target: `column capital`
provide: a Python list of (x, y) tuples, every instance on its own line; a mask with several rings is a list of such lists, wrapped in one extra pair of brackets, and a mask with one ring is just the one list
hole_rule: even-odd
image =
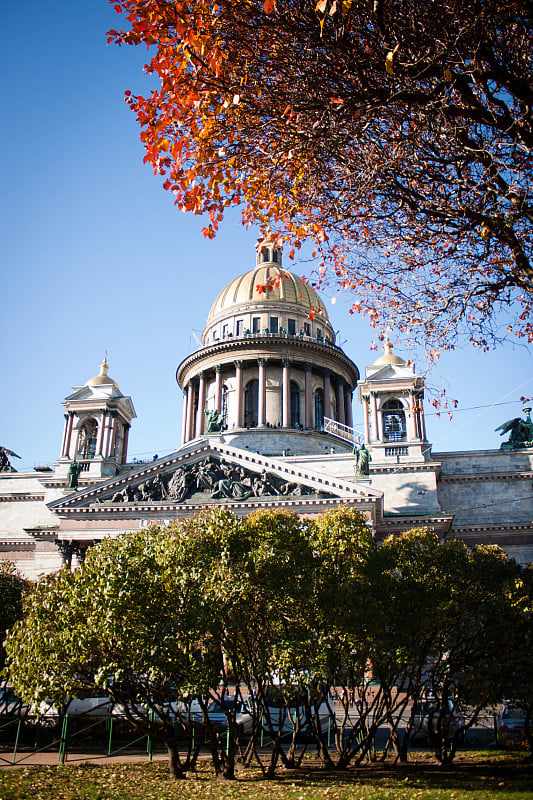
[(292, 365), (293, 361), (294, 360), (290, 357), (284, 357), (286, 356), (282, 357), (282, 363), (284, 367), (288, 367)]
[(238, 359), (234, 361), (236, 368), (241, 369), (243, 366), (244, 362), (242, 359)]
[(268, 358), (267, 358), (261, 357), (263, 358), (258, 358), (258, 364), (263, 367), (267, 365), (268, 363)]
[(215, 372), (217, 373), (221, 373), (223, 370), (223, 366), (222, 364), (219, 364), (215, 365)]

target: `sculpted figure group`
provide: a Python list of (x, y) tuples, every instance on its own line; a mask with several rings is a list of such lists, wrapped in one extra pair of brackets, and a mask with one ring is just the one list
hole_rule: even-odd
[(251, 472), (238, 465), (219, 462), (208, 456), (201, 461), (191, 465), (180, 467), (173, 473), (166, 475), (159, 474), (133, 487), (127, 485), (111, 497), (110, 503), (169, 501), (180, 503), (196, 493), (202, 493), (213, 499), (226, 499), (243, 501), (251, 497), (276, 496), (290, 496), (297, 497), (313, 493), (312, 489), (280, 478), (264, 470), (260, 473)]

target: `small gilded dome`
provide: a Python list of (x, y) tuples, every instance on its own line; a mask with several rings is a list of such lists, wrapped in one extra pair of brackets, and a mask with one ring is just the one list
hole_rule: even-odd
[(114, 380), (108, 376), (108, 372), (109, 366), (107, 362), (107, 358), (105, 355), (104, 360), (100, 366), (100, 371), (99, 375), (93, 377), (88, 380), (85, 385), (90, 386), (109, 385), (113, 385), (119, 391), (118, 386)]
[(392, 351), (393, 345), (386, 339), (384, 346), (384, 354), (375, 361), (372, 366), (381, 366), (388, 365), (392, 364), (401, 366), (405, 366), (406, 362), (398, 356), (395, 355)]
[[(221, 291), (213, 304), (208, 317), (208, 323), (222, 312), (227, 311), (233, 307), (249, 304), (266, 303), (287, 303), (300, 306), (307, 315), (312, 310), (320, 314), (321, 318), (328, 321), (328, 316), (325, 308), (316, 291), (298, 276), (286, 270), (271, 264), (259, 267), (236, 278)], [(273, 287), (265, 290), (260, 289), (267, 284)]]

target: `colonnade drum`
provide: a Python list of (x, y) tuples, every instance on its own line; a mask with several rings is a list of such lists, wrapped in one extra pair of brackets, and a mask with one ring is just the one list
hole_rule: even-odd
[(211, 309), (203, 334), (201, 347), (182, 361), (177, 370), (177, 382), (184, 392), (182, 444), (206, 433), (206, 412), (217, 412), (221, 431), (227, 434), (263, 429), (310, 432), (322, 430), (324, 417), (352, 427), (352, 394), (360, 376), (357, 367), (335, 342), (335, 335), (326, 310), (317, 293), (301, 278), (282, 268), (282, 250), (273, 240), (266, 239), (257, 244), (256, 268), (236, 278), (221, 291)]

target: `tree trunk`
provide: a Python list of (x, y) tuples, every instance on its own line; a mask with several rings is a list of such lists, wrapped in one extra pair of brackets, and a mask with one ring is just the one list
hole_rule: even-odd
[(185, 772), (181, 763), (179, 753), (176, 744), (167, 744), (167, 748), (169, 761), (169, 770), (172, 779), (177, 780), (183, 779), (186, 777)]

